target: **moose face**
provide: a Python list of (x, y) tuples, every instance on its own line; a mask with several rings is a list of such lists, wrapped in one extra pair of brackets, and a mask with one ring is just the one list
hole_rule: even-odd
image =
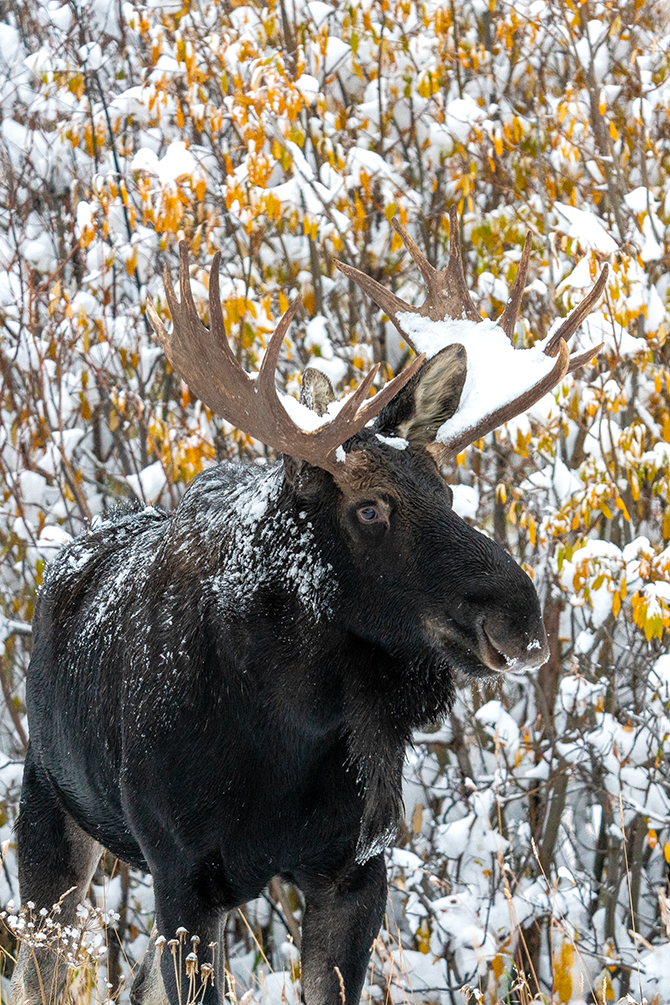
[(452, 510), (452, 495), (428, 450), (409, 444), (403, 451), (376, 440), (375, 433), (360, 434), (346, 459), (349, 472), (338, 480), (337, 518), (347, 569), (341, 575), (350, 601), (345, 603), (353, 632), (412, 662), (427, 649), (454, 668), (475, 676), (537, 667), (546, 661), (549, 652), (538, 598), (530, 578), (502, 548), (472, 528)]

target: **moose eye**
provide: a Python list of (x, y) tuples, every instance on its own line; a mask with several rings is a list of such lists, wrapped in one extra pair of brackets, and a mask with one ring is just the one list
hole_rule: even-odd
[(380, 520), (380, 514), (377, 508), (373, 506), (366, 506), (358, 509), (357, 514), (359, 521), (363, 523), (372, 523)]

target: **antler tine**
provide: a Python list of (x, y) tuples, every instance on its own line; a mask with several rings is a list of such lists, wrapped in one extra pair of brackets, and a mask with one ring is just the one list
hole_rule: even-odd
[(483, 418), (478, 424), (459, 434), (444, 444), (445, 451), (452, 455), (458, 453), (471, 443), (480, 438), (529, 409), (560, 382), (569, 370), (570, 362), (569, 348), (563, 340), (558, 347), (558, 359), (550, 372), (527, 391), (513, 401), (502, 406)]
[(231, 362), (237, 363), (226, 334), (220, 294), (220, 279), (219, 275), (220, 269), (221, 254), (218, 250), (213, 257), (209, 278), (209, 297), (210, 331), (215, 335), (217, 342)]
[[(168, 265), (166, 264), (163, 270), (163, 276), (164, 288), (171, 316), (173, 320), (179, 309), (179, 305)], [(165, 332), (164, 327), (161, 322), (161, 326)]]
[(390, 319), (402, 337), (414, 352), (418, 352), (412, 340), (401, 327), (396, 315), (403, 312), (418, 313), (418, 309), (406, 303), (371, 277), (352, 266), (336, 260), (335, 263), (338, 269), (348, 278), (357, 284)]
[(380, 364), (378, 363), (373, 366), (364, 379), (351, 396), (347, 399), (337, 415), (337, 419), (343, 424), (355, 416), (360, 406), (367, 396), (376, 376), (380, 368)]
[(302, 302), (300, 297), (296, 297), (282, 316), (269, 342), (255, 382), (257, 394), (265, 395), (269, 389), (274, 393), (275, 385), (275, 373), (281, 347), (290, 325), (298, 309)]
[(419, 268), (429, 291), (435, 284), (436, 278), (440, 276), (440, 272), (431, 265), (426, 257), (411, 236), (396, 217), (394, 216), (391, 222), (394, 229), (401, 239), (406, 249), (409, 253), (412, 259)]
[(398, 375), (378, 392), (373, 399), (361, 408), (358, 414), (365, 419), (364, 425), (380, 412), (411, 379), (424, 363), (426, 358), (424, 352), (417, 357)]
[(301, 301), (297, 298), (281, 318), (270, 340), (257, 378), (253, 380), (241, 367), (227, 341), (221, 304), (218, 271), (221, 256), (215, 254), (210, 275), (209, 307), (211, 326), (209, 331), (201, 322), (196, 309), (189, 278), (189, 252), (183, 241), (180, 247), (180, 282), (181, 302), (177, 298), (167, 267), (164, 276), (166, 296), (173, 321), (173, 330), (169, 334), (149, 300), (146, 308), (149, 319), (172, 365), (205, 404), (235, 426), (273, 448), (318, 466), (336, 475), (341, 468), (334, 455), (336, 448), (356, 434), (410, 379), (424, 360), (423, 355), (393, 380), (370, 402), (363, 405), (379, 367), (373, 368), (335, 418), (313, 431), (303, 430), (292, 421), (282, 403), (275, 385), (275, 371), (282, 343)]
[(180, 294), (182, 308), (185, 304), (189, 311), (197, 316), (197, 312), (193, 297), (190, 279), (190, 259), (188, 247), (185, 241), (179, 241), (180, 267), (179, 271), (180, 285)]
[(532, 233), (529, 229), (526, 235), (523, 250), (510, 296), (498, 323), (513, 344), (513, 337), (527, 275), (532, 247)]
[(166, 337), (166, 331), (162, 321), (158, 315), (151, 299), (147, 299), (145, 309), (150, 321), (151, 326), (158, 337), (163, 349)]
[(567, 341), (574, 333), (589, 313), (592, 307), (597, 301), (602, 293), (607, 281), (609, 269), (607, 264), (605, 264), (595, 284), (589, 293), (571, 313), (551, 338), (544, 350), (545, 354), (551, 356), (556, 356), (561, 340)]
[(571, 373), (578, 369), (589, 362), (596, 357), (605, 344), (603, 341), (597, 346), (577, 356), (573, 356), (570, 358), (570, 362), (567, 373)]

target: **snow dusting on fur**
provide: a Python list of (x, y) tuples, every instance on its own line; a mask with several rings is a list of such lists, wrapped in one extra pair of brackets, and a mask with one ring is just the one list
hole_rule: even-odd
[(397, 826), (394, 824), (368, 842), (359, 840), (356, 855), (356, 861), (361, 865), (366, 863), (370, 858), (383, 852), (392, 845), (397, 835)]
[[(52, 582), (70, 582), (76, 586), (82, 574), (98, 575), (90, 612), (82, 630), (92, 643), (119, 621), (119, 612), (126, 607), (132, 620), (135, 608), (133, 601), (169, 554), (187, 563), (200, 577), (204, 591), (213, 595), (223, 614), (244, 612), (260, 589), (280, 582), (297, 599), (310, 616), (317, 618), (328, 613), (334, 587), (331, 566), (321, 559), (312, 528), (304, 513), (296, 514), (278, 505), (283, 482), (283, 468), (253, 469), (227, 465), (210, 469), (194, 481), (176, 514), (168, 515), (151, 506), (141, 511), (106, 520), (96, 519), (89, 532), (61, 550), (45, 575), (45, 588)], [(178, 583), (162, 597), (162, 620), (165, 630), (172, 625), (173, 603), (178, 591)], [(174, 652), (161, 654), (166, 671), (173, 662)]]
[[(242, 613), (259, 590), (274, 583), (283, 584), (313, 617), (318, 617), (329, 612), (333, 586), (332, 568), (322, 560), (311, 523), (300, 515), (280, 506), (280, 496), (284, 483), (283, 466), (268, 469), (238, 469), (240, 479), (222, 492), (216, 506), (217, 487), (216, 474), (201, 476), (207, 492), (209, 505), (190, 505), (189, 493), (199, 490), (197, 481), (183, 501), (179, 516), (184, 525), (193, 527), (193, 536), (205, 550), (218, 552), (220, 557), (209, 577), (209, 587), (224, 611)], [(191, 541), (187, 541), (179, 548), (189, 548)]]

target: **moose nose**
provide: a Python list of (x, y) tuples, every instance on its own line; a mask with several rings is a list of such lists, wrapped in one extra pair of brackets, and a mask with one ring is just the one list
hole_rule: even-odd
[(485, 616), (479, 626), (478, 635), (480, 657), (486, 666), (499, 672), (537, 669), (545, 663), (549, 656), (549, 647), (542, 619), (532, 619), (532, 624), (522, 626), (514, 623), (513, 619), (497, 612)]

